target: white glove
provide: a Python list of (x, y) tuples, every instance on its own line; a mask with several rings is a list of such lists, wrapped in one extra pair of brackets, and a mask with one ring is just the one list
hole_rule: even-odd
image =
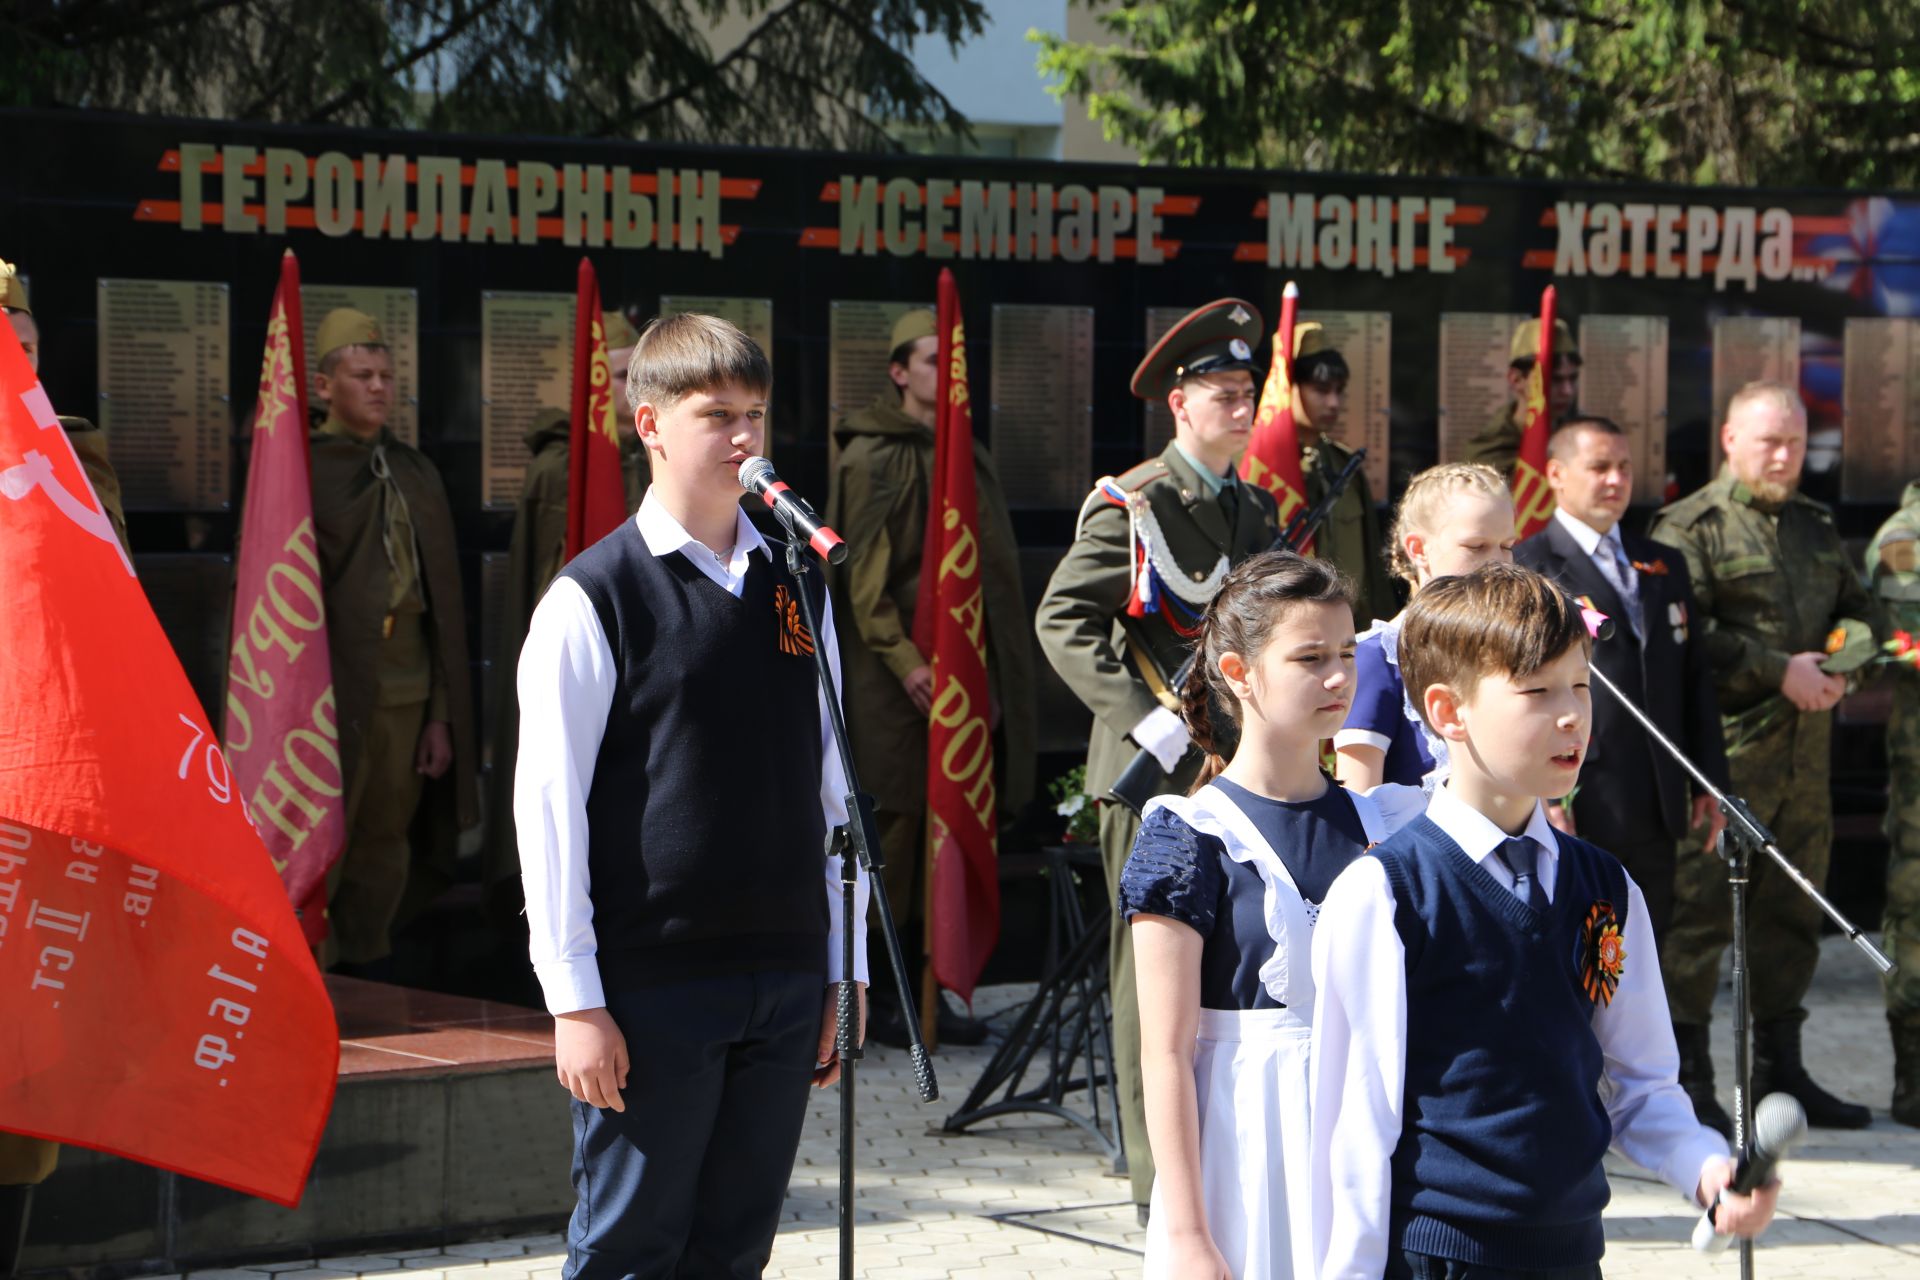
[(1191, 741), (1187, 727), (1177, 714), (1164, 707), (1157, 707), (1134, 726), (1129, 735), (1135, 743), (1152, 754), (1166, 773), (1173, 774)]

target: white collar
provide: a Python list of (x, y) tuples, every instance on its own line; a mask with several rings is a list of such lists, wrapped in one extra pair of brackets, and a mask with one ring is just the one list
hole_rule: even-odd
[(1618, 525), (1603, 534), (1578, 518), (1568, 513), (1564, 507), (1556, 506), (1554, 517), (1589, 557), (1594, 556), (1601, 545), (1607, 542), (1619, 543), (1620, 537)]
[[(653, 486), (649, 486), (635, 516), (636, 526), (651, 553), (660, 557), (695, 546), (701, 556), (713, 561), (718, 557), (689, 533), (656, 496)], [(736, 509), (735, 543), (729, 568), (737, 573), (743, 573), (747, 555), (758, 549), (771, 559), (771, 553), (760, 533), (742, 509)]]
[[(1483, 814), (1473, 808), (1455, 794), (1449, 785), (1435, 788), (1426, 815), (1476, 863), (1485, 863), (1510, 836)], [(1539, 845), (1546, 859), (1556, 859), (1559, 851), (1556, 834), (1547, 819), (1543, 805), (1537, 800), (1523, 835)]]

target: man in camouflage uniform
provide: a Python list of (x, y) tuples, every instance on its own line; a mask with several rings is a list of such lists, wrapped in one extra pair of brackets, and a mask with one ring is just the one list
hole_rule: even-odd
[[(1806, 446), (1806, 413), (1795, 390), (1776, 383), (1751, 383), (1733, 396), (1721, 434), (1727, 462), (1710, 485), (1659, 512), (1648, 535), (1686, 555), (1723, 717), (1732, 790), (1747, 800), (1789, 859), (1817, 886), (1826, 881), (1832, 832), (1829, 782), (1831, 711), (1846, 691), (1846, 680), (1825, 670), (1830, 635), (1845, 624), (1864, 634), (1879, 614), (1843, 547), (1828, 509), (1798, 492)], [(1833, 1097), (1808, 1077), (1801, 1060), (1802, 1002), (1817, 963), (1822, 912), (1766, 857), (1752, 859), (1748, 905), (1754, 1045), (1754, 1096), (1782, 1090), (1800, 1100), (1812, 1125), (1861, 1128), (1871, 1120), (1867, 1109)], [(1676, 872), (1674, 914), (1662, 965), (1686, 1086), (1704, 1123), (1726, 1120), (1713, 1094), (1707, 1031), (1723, 953), (1731, 938), (1730, 901), (1724, 866), (1705, 849), (1682, 853)]]
[[(313, 512), (322, 575), (346, 795), (347, 845), (328, 877), (330, 935), (323, 958), (364, 971), (390, 954), (392, 929), (449, 882), (458, 831), (477, 821), (466, 622), (452, 516), (437, 470), (424, 454), (400, 440), (385, 426), (393, 398), (391, 358), (376, 321), (358, 310), (338, 309), (324, 317), (316, 339), (318, 384), (330, 407), (326, 422), (310, 436)], [(428, 821), (414, 832), (416, 813)]]
[[(1166, 400), (1176, 422), (1175, 440), (1157, 457), (1097, 486), (1082, 507), (1075, 540), (1049, 582), (1035, 621), (1042, 649), (1061, 678), (1094, 714), (1087, 766), (1087, 790), (1101, 798), (1140, 749), (1148, 750), (1173, 777), (1172, 789), (1185, 792), (1200, 768), (1168, 682), (1186, 660), (1202, 613), (1230, 566), (1274, 544), (1278, 517), (1270, 494), (1236, 480), (1233, 463), (1248, 443), (1257, 399), (1252, 346), (1264, 331), (1259, 311), (1249, 303), (1229, 297), (1197, 309), (1170, 329), (1135, 371), (1131, 390), (1142, 399)], [(1153, 1179), (1140, 1076), (1140, 1037), (1130, 929), (1117, 912), (1112, 919), (1110, 969), (1114, 1051), (1122, 1133), (1135, 1202), (1143, 1218)], [(1139, 827), (1138, 817), (1120, 803), (1102, 803), (1098, 824), (1111, 901), (1117, 899), (1119, 876)], [(1145, 582), (1134, 572), (1137, 539), (1152, 568)]]
[[(1301, 465), (1308, 505), (1320, 503), (1354, 452), (1338, 440), (1344, 413), (1350, 371), (1341, 351), (1329, 345), (1322, 325), (1305, 321), (1294, 328), (1295, 355), (1291, 372), (1294, 420), (1301, 449)], [(1315, 536), (1315, 555), (1338, 566), (1355, 583), (1355, 626), (1361, 631), (1398, 611), (1397, 598), (1388, 569), (1377, 509), (1364, 468), (1352, 476)]]
[[(875, 799), (876, 823), (885, 859), (887, 896), (906, 945), (909, 987), (920, 993), (927, 878), (925, 845), (928, 720), (933, 695), (932, 667), (913, 642), (928, 506), (932, 496), (938, 377), (936, 319), (932, 311), (919, 309), (903, 314), (892, 330), (888, 373), (895, 387), (835, 425), (839, 450), (829, 491), (826, 519), (848, 542), (850, 558), (832, 578), (851, 746), (862, 785)], [(1012, 525), (992, 457), (977, 437), (974, 450), (986, 652), (998, 800), (1003, 814), (1017, 814), (1032, 796), (1036, 725), (1032, 642)], [(870, 1034), (882, 1043), (905, 1044), (906, 1031), (890, 984), (875, 984)], [(936, 1012), (939, 1043), (981, 1044), (986, 1028), (939, 1000)]]
[[(1882, 944), (1896, 966), (1883, 980), (1888, 1018), (1896, 1057), (1892, 1117), (1903, 1124), (1920, 1126), (1920, 668), (1900, 665), (1889, 674), (1894, 693), (1886, 740), (1889, 769), (1889, 802), (1885, 828), (1890, 845)], [(1909, 639), (1920, 636), (1920, 483), (1907, 485), (1900, 508), (1878, 531), (1865, 556), (1869, 583), (1887, 614), (1889, 626)]]
[[(34, 1187), (51, 1175), (57, 1163), (58, 1144), (7, 1132), (0, 1132), (0, 1278), (14, 1274), (24, 1246)], [(118, 481), (109, 461), (105, 434), (87, 419), (60, 415), (59, 421), (120, 543), (130, 555)], [(40, 366), (40, 335), (30, 305), (26, 283), (12, 265), (0, 259), (0, 306), (36, 374)]]
[[(1516, 461), (1524, 425), (1526, 385), (1537, 358), (1539, 339), (1539, 320), (1530, 318), (1517, 327), (1510, 344), (1510, 363), (1507, 375), (1510, 399), (1468, 443), (1463, 461), (1484, 463), (1507, 477)], [(1546, 382), (1550, 421), (1556, 426), (1576, 411), (1582, 358), (1569, 325), (1557, 317), (1554, 323), (1554, 368)]]

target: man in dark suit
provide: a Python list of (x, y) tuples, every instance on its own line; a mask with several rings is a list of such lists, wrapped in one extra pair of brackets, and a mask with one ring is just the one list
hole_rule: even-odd
[[(1614, 635), (1595, 645), (1593, 663), (1721, 787), (1728, 785), (1721, 724), (1684, 558), (1674, 548), (1626, 533), (1619, 526), (1632, 494), (1632, 461), (1622, 428), (1606, 418), (1576, 415), (1559, 426), (1550, 438), (1546, 476), (1557, 503), (1554, 519), (1514, 549), (1514, 560), (1541, 573), (1616, 621)], [(1575, 794), (1548, 811), (1556, 826), (1594, 842), (1616, 855), (1642, 889), (1657, 943), (1663, 945), (1672, 909), (1676, 852), (1692, 831), (1713, 835), (1723, 820), (1708, 795), (1689, 796), (1688, 776), (1603, 689), (1594, 689), (1592, 740)], [(1706, 845), (1689, 845), (1690, 856), (1707, 856)]]

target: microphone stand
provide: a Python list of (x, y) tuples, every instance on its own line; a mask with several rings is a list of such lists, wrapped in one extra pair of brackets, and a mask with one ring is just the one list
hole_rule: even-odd
[[(1649, 737), (1687, 772), (1697, 786), (1713, 799), (1728, 821), (1718, 837), (1717, 853), (1726, 864), (1732, 904), (1732, 929), (1733, 1039), (1736, 1158), (1746, 1158), (1752, 1135), (1751, 1068), (1749, 1038), (1749, 961), (1746, 916), (1751, 857), (1767, 855), (1840, 929), (1884, 975), (1894, 964), (1780, 851), (1774, 838), (1741, 797), (1721, 791), (1658, 726), (1596, 666), (1590, 666), (1590, 677), (1639, 724)], [(1753, 1280), (1753, 1241), (1743, 1237), (1739, 1242), (1741, 1280)]]
[(856, 891), (859, 867), (865, 868), (895, 977), (899, 1002), (908, 1029), (910, 1058), (921, 1101), (932, 1102), (938, 1099), (938, 1089), (908, 981), (903, 951), (885, 888), (884, 857), (878, 840), (872, 797), (861, 791), (822, 633), (804, 579), (811, 570), (806, 539), (781, 521), (787, 568), (795, 576), (804, 625), (814, 638), (813, 657), (846, 787), (847, 825), (828, 839), (827, 855), (841, 855), (842, 979), (837, 985), (836, 1054), (841, 1067), (839, 1155), (840, 1169), (839, 1224), (839, 1274), (842, 1280), (854, 1280), (854, 1146), (856, 1065), (862, 1057), (858, 985), (855, 976)]

